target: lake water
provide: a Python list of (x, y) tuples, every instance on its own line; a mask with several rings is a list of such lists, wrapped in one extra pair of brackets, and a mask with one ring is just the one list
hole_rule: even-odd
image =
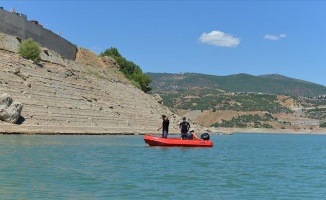
[(231, 136), (210, 135), (214, 143), (214, 148), (186, 148), (172, 147), (168, 148), (148, 147), (143, 140), (143, 136), (39, 136), (17, 135), (0, 135), (0, 199), (204, 199), (326, 199), (326, 135), (248, 134), (235, 134)]

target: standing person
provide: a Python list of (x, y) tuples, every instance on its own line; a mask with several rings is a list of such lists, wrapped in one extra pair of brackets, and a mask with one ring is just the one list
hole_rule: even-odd
[(159, 131), (162, 127), (162, 138), (167, 138), (169, 125), (169, 120), (167, 116), (166, 115), (162, 115), (163, 123), (162, 121), (162, 126), (159, 128), (158, 129)]
[(181, 132), (181, 139), (186, 139), (187, 132), (188, 132), (190, 128), (190, 124), (186, 121), (186, 117), (183, 117), (183, 120), (179, 125)]

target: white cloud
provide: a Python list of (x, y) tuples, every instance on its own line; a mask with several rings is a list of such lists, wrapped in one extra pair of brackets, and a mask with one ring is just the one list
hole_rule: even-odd
[(240, 39), (238, 38), (236, 38), (229, 34), (216, 30), (209, 33), (204, 33), (200, 36), (199, 41), (204, 44), (215, 45), (213, 46), (231, 47), (235, 47), (239, 45), (240, 41)]
[(280, 34), (279, 37), (282, 38), (286, 38), (288, 36), (285, 34)]
[(264, 36), (264, 39), (272, 40), (276, 41), (283, 38), (286, 38), (288, 36), (286, 34), (274, 35), (268, 34)]

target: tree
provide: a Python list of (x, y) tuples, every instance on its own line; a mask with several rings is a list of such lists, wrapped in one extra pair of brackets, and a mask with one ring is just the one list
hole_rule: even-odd
[(149, 83), (151, 82), (150, 78), (146, 75), (142, 73), (134, 73), (131, 75), (131, 79), (135, 81), (139, 84), (141, 88), (140, 89), (145, 92), (148, 92), (152, 89), (149, 87)]
[(120, 53), (119, 53), (117, 48), (111, 47), (112, 48), (108, 49), (101, 53), (100, 54), (101, 57), (108, 56), (122, 57)]
[(119, 53), (117, 48), (111, 47), (111, 48), (106, 50), (100, 54), (101, 57), (105, 56), (109, 56), (113, 58), (119, 65), (120, 67), (120, 71), (123, 72), (126, 77), (130, 80), (131, 80), (131, 83), (140, 89), (145, 92), (149, 92), (151, 89), (149, 86), (151, 80), (148, 76), (143, 73), (140, 67), (131, 61), (129, 61), (125, 58)]

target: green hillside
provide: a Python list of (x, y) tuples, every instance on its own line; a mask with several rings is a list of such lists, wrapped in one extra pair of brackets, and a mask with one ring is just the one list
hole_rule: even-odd
[(155, 94), (164, 91), (170, 91), (187, 90), (195, 88), (207, 89), (219, 91), (232, 92), (252, 92), (256, 93), (279, 94), (294, 96), (316, 96), (326, 94), (326, 88), (325, 86), (305, 81), (291, 78), (276, 74), (257, 76), (246, 74), (238, 74), (226, 76), (220, 76), (192, 73), (175, 74), (163, 73), (146, 73), (152, 80), (150, 86)]
[[(276, 74), (256, 76), (245, 74), (240, 74), (225, 76), (219, 76), (191, 73), (178, 74), (158, 73), (146, 73), (152, 80), (150, 85), (152, 92), (160, 95), (163, 100), (164, 104), (174, 111), (184, 113), (200, 109), (202, 114), (195, 119), (200, 124), (205, 126), (224, 127), (231, 127), (272, 128), (301, 128), (297, 125), (303, 117), (312, 120), (326, 120), (326, 87), (324, 86)], [(292, 120), (294, 116), (298, 117), (298, 120)], [(294, 122), (293, 127), (289, 118)], [(309, 124), (309, 122), (302, 122), (302, 124)]]

